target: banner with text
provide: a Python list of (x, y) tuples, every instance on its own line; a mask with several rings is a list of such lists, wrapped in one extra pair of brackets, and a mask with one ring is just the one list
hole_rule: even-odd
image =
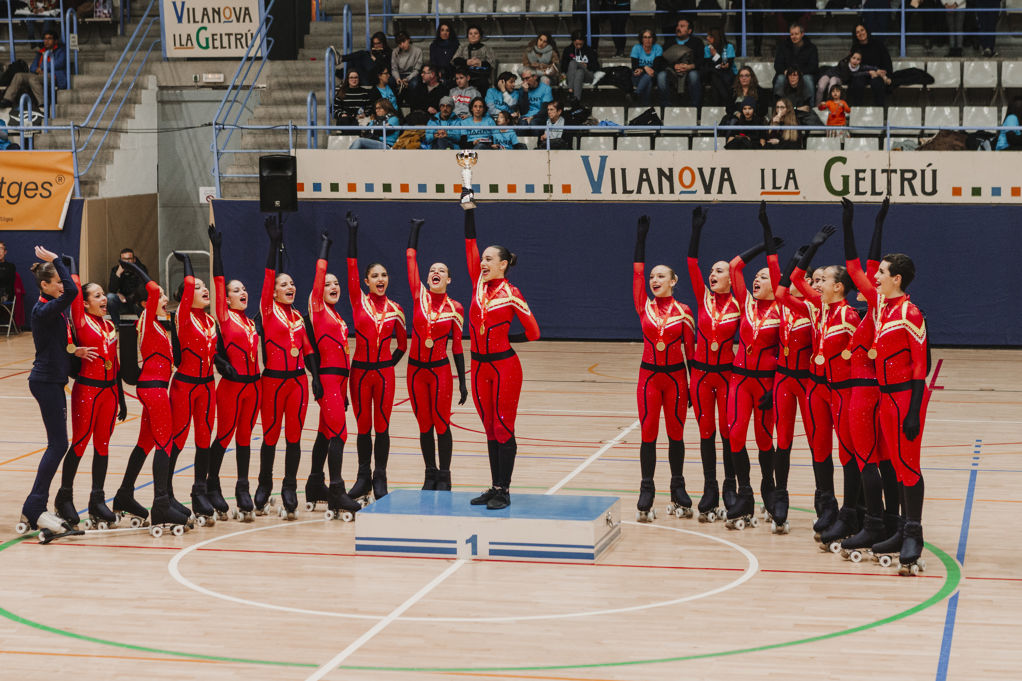
[[(161, 0), (161, 16), (164, 56), (168, 58), (237, 58), (245, 55), (259, 28), (263, 15), (263, 0)], [(253, 51), (256, 56), (261, 54), (259, 46)]]
[(29, 151), (4, 151), (0, 156), (0, 230), (61, 230), (74, 188), (74, 166), (71, 152)]
[[(859, 202), (880, 201), (888, 194), (897, 202), (922, 203), (1022, 204), (1022, 166), (1013, 154), (970, 155), (964, 152), (723, 151), (513, 151), (481, 150), (472, 177), (475, 192), (481, 200), (603, 201), (727, 201), (828, 202), (844, 196)], [(393, 150), (296, 150), (300, 199), (451, 199), (461, 192), (461, 171), (453, 151)]]

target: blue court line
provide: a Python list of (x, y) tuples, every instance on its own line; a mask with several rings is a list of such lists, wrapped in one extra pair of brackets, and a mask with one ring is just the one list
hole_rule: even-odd
[[(976, 439), (966, 498), (956, 558), (960, 564), (964, 565), (969, 530), (973, 506), (975, 487), (978, 474), (979, 456), (981, 450), (982, 440)], [(960, 594), (960, 590), (949, 599), (936, 676), (936, 681), (945, 681), (947, 677), (953, 633), (956, 621), (957, 609)]]

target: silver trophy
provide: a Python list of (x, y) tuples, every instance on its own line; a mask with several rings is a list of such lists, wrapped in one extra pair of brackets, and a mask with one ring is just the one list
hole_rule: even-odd
[(470, 210), (475, 208), (472, 178), (472, 169), (478, 161), (478, 153), (473, 150), (464, 150), (458, 152), (456, 155), (457, 164), (462, 167), (462, 192), (460, 202), (461, 207), (465, 210)]

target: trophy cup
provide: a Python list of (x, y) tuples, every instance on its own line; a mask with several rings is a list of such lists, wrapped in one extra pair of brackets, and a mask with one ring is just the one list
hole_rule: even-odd
[(457, 152), (456, 156), (457, 163), (462, 169), (462, 191), (460, 203), (461, 207), (465, 210), (473, 210), (476, 206), (474, 199), (472, 177), (472, 168), (478, 161), (478, 153), (473, 150), (465, 150)]

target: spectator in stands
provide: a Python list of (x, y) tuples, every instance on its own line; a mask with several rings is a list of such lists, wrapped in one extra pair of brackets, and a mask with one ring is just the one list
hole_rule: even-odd
[(962, 57), (962, 52), (964, 24), (966, 15), (965, 9), (966, 5), (966, 0), (940, 0), (945, 10), (947, 28), (949, 35), (949, 46), (948, 57)]
[(767, 90), (759, 85), (757, 76), (750, 66), (746, 65), (739, 69), (730, 94), (730, 98), (725, 108), (727, 114), (725, 120), (737, 117), (745, 101), (751, 98), (754, 103), (755, 114), (761, 118), (765, 116), (771, 98)]
[(973, 6), (982, 11), (976, 12), (977, 32), (982, 34), (978, 36), (979, 45), (982, 51), (982, 56), (989, 58), (998, 56), (995, 49), (996, 27), (1000, 12), (1001, 0), (971, 0)]
[(459, 118), (466, 118), (469, 114), (469, 105), (474, 98), (482, 96), (480, 91), (470, 83), (470, 77), (467, 68), (460, 66), (455, 69), (455, 87), (451, 88), (448, 95), (453, 99), (455, 116)]
[(445, 96), (440, 99), (439, 106), (439, 112), (431, 118), (428, 124), (429, 128), (426, 132), (426, 143), (430, 149), (456, 149), (459, 145), (460, 133), (454, 130), (447, 130), (447, 128), (455, 128), (459, 127), (461, 119), (453, 114), (455, 102), (450, 96)]
[(7, 250), (5, 242), (0, 241), (0, 301), (6, 302), (14, 299), (16, 277), (17, 273), (16, 266), (12, 263), (6, 260)]
[[(829, 127), (838, 127), (842, 128), (847, 125), (847, 115), (852, 111), (848, 104), (843, 98), (843, 92), (840, 84), (833, 84), (830, 89), (830, 99), (820, 103), (818, 107), (821, 111), (828, 110), (828, 116), (825, 123)], [(828, 137), (838, 137), (843, 136), (844, 130), (838, 130), (834, 131), (828, 131)]]
[(459, 48), (459, 43), (452, 24), (449, 20), (441, 20), (438, 26), (435, 38), (430, 45), (430, 63), (434, 65), (438, 76), (443, 80), (450, 82), (453, 77), (453, 70), (452, 61)]
[(662, 19), (662, 34), (669, 35), (675, 30), (678, 22), (682, 18), (691, 18), (695, 16), (696, 4), (696, 0), (655, 0), (655, 7), (658, 14)]
[(547, 112), (547, 105), (554, 100), (550, 86), (540, 81), (538, 75), (530, 68), (525, 68), (522, 77), (523, 81), (519, 101), (520, 123), (527, 125), (540, 126), (545, 124)]
[(525, 67), (530, 67), (539, 75), (542, 82), (553, 86), (559, 85), (559, 57), (555, 43), (550, 33), (541, 31), (536, 38), (529, 42), (523, 54), (522, 63)]
[(497, 63), (497, 59), (491, 48), (482, 42), (483, 36), (482, 29), (476, 25), (470, 25), (467, 32), (467, 43), (460, 45), (452, 60), (453, 66), (467, 68), (473, 85), (481, 92), (488, 90), (493, 69), (493, 65)]
[(807, 91), (811, 93), (815, 92), (815, 83), (818, 72), (818, 49), (805, 34), (800, 24), (794, 23), (789, 28), (789, 37), (778, 42), (774, 63), (775, 73), (773, 89), (776, 96), (781, 98), (785, 81), (785, 73), (789, 68), (794, 67), (798, 68), (806, 82)]
[(469, 105), (470, 115), (460, 121), (460, 126), (464, 128), (462, 135), (462, 144), (465, 149), (487, 149), (492, 147), (493, 130), (480, 127), (478, 126), (496, 126), (495, 122), (487, 113), (486, 103), (482, 97), (475, 97)]
[(1014, 128), (1011, 130), (1001, 130), (996, 140), (995, 150), (1013, 150), (1022, 151), (1022, 97), (1017, 96), (1012, 98), (1007, 108), (1007, 114), (1001, 126), (1007, 128)]
[(410, 86), (405, 97), (405, 104), (413, 111), (423, 111), (431, 115), (438, 114), (440, 99), (448, 94), (449, 89), (441, 81), (437, 70), (432, 64), (428, 63), (422, 66), (419, 77), (415, 80), (415, 84)]
[(20, 150), (20, 146), (17, 144), (10, 141), (6, 123), (3, 119), (0, 119), (0, 150)]
[(357, 70), (351, 69), (348, 74), (343, 85), (336, 91), (334, 106), (335, 118), (337, 125), (359, 125), (359, 119), (365, 117), (368, 113), (372, 104), (375, 100), (370, 89), (362, 86), (360, 76)]
[(864, 79), (848, 84), (850, 89), (849, 98), (853, 105), (860, 105), (864, 92), (864, 88), (868, 84), (872, 91), (874, 106), (885, 107), (888, 90), (892, 82), (890, 76), (894, 72), (890, 55), (882, 40), (873, 37), (865, 25), (859, 24), (854, 28), (851, 50), (859, 52), (862, 56), (862, 62), (866, 67), (869, 77), (868, 82)]
[(137, 315), (141, 313), (141, 305), (146, 296), (143, 282), (138, 277), (133, 270), (126, 269), (119, 263), (124, 262), (133, 263), (145, 273), (149, 274), (147, 268), (136, 256), (132, 248), (124, 248), (120, 251), (118, 264), (111, 269), (107, 291), (107, 311), (114, 325), (119, 327), (121, 314), (130, 314)]
[[(729, 131), (724, 149), (754, 149), (761, 148), (762, 130), (747, 130), (735, 129)], [(728, 125), (737, 127), (754, 126), (762, 126), (766, 124), (764, 118), (756, 113), (757, 102), (753, 97), (748, 97), (743, 101), (739, 114), (729, 121)]]
[[(651, 105), (653, 87), (663, 69), (663, 48), (655, 42), (655, 35), (651, 29), (645, 29), (639, 35), (639, 41), (631, 50), (632, 85), (640, 103), (644, 106)], [(662, 85), (661, 92), (661, 100), (668, 99), (666, 77), (659, 79)]]
[(667, 41), (663, 54), (664, 63), (663, 70), (657, 75), (657, 83), (661, 93), (661, 106), (668, 106), (671, 102), (671, 98), (679, 91), (679, 82), (684, 81), (691, 105), (697, 109), (701, 108), (703, 83), (702, 76), (705, 48), (701, 40), (693, 35), (694, 27), (694, 19), (682, 17), (675, 25), (675, 36), (673, 42)]
[(703, 82), (709, 82), (717, 98), (717, 103), (722, 105), (728, 102), (730, 94), (737, 71), (737, 64), (735, 60), (735, 49), (733, 44), (727, 41), (723, 29), (716, 27), (708, 29), (703, 61)]
[(496, 119), (498, 113), (502, 111), (507, 113), (511, 119), (517, 117), (519, 93), (516, 88), (517, 78), (512, 72), (502, 72), (497, 78), (495, 85), (488, 90), (485, 97), (485, 102), (487, 106), (487, 112), (490, 117)]
[(796, 67), (789, 67), (786, 71), (779, 98), (788, 98), (793, 102), (796, 108), (811, 107), (815, 104), (815, 93), (809, 89), (801, 71)]
[(576, 102), (581, 101), (585, 83), (596, 83), (596, 73), (600, 71), (600, 63), (596, 50), (585, 44), (584, 33), (581, 29), (573, 31), (571, 35), (571, 44), (563, 53), (561, 59), (561, 71), (566, 77), (566, 84)]
[(770, 122), (770, 128), (760, 140), (761, 145), (767, 149), (804, 149), (804, 142), (803, 133), (793, 127), (798, 125), (794, 106), (792, 102), (786, 98), (781, 98), (775, 104), (775, 112)]
[(505, 111), (499, 111), (496, 118), (496, 125), (501, 126), (500, 130), (494, 131), (492, 149), (526, 149), (525, 143), (520, 143), (514, 130), (506, 126), (511, 126), (513, 122), (510, 114)]
[[(590, 14), (589, 23), (594, 34), (590, 42), (594, 50), (598, 48), (600, 27), (602, 18), (607, 18), (615, 49), (614, 57), (624, 57), (627, 38), (626, 32), (631, 6), (630, 0), (588, 0)], [(586, 0), (574, 0), (573, 5), (573, 18), (577, 24), (583, 27), (587, 26), (586, 11), (587, 4)]]
[(57, 89), (66, 89), (68, 84), (66, 54), (65, 48), (60, 45), (57, 33), (51, 30), (44, 32), (43, 47), (38, 52), (28, 71), (14, 74), (9, 86), (4, 90), (0, 104), (0, 108), (13, 108), (23, 92), (29, 92), (34, 100), (34, 104), (37, 108), (44, 99), (43, 69), (42, 62), (44, 58), (49, 59)]
[(397, 98), (393, 90), (389, 85), (391, 77), (391, 71), (389, 66), (382, 64), (378, 64), (374, 70), (372, 75), (375, 85), (374, 100), (380, 98), (387, 99), (391, 104), (394, 111), (398, 110)]
[(353, 68), (359, 72), (362, 83), (374, 82), (373, 71), (383, 65), (390, 66), (391, 50), (387, 42), (386, 35), (382, 32), (377, 32), (370, 37), (370, 51), (361, 50), (342, 56), (342, 61), (348, 63), (349, 69)]
[(405, 90), (415, 85), (418, 81), (420, 71), (423, 65), (423, 55), (421, 49), (412, 44), (410, 36), (402, 30), (396, 36), (397, 49), (391, 54), (391, 63), (392, 73), (399, 92), (402, 96)]
[(857, 50), (853, 50), (850, 54), (839, 61), (836, 65), (825, 70), (819, 80), (816, 95), (816, 100), (818, 105), (825, 103), (832, 88), (836, 85), (842, 85), (850, 87), (853, 79), (869, 79), (868, 69), (862, 66), (862, 54)]
[[(867, 11), (863, 11), (862, 16), (862, 23), (866, 26), (870, 33), (884, 33), (888, 31), (890, 22), (890, 14), (891, 4), (890, 0), (863, 0), (862, 5), (862, 9)], [(869, 10), (884, 10), (882, 11), (868, 11)]]
[(554, 150), (571, 149), (571, 143), (570, 137), (563, 129), (566, 123), (563, 116), (564, 108), (560, 101), (554, 100), (546, 105), (548, 129), (540, 135), (537, 144), (537, 149), (545, 149), (549, 139), (549, 149)]
[(385, 149), (391, 147), (400, 135), (399, 131), (390, 127), (400, 125), (395, 109), (390, 100), (381, 98), (375, 102), (375, 115), (368, 125), (373, 126), (387, 125), (388, 129), (385, 134), (383, 130), (362, 133), (370, 136), (358, 138), (350, 145), (349, 149)]

